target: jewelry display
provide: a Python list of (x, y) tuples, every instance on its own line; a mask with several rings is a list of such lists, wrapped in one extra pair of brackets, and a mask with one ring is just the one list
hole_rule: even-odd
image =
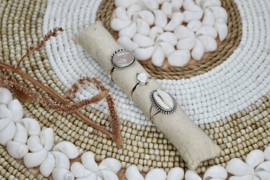
[(141, 85), (143, 86), (148, 84), (150, 79), (152, 79), (152, 77), (145, 73), (137, 73), (136, 75), (137, 83), (134, 87), (131, 92), (131, 95), (130, 96), (132, 100), (132, 96), (134, 92), (137, 88), (137, 87)]
[[(150, 110), (150, 119), (152, 123), (154, 123), (153, 121), (156, 115), (161, 112), (161, 113), (166, 114), (170, 114), (174, 112), (176, 110), (177, 104), (175, 100), (170, 94), (163, 90), (158, 89), (151, 92), (151, 98), (152, 104)], [(152, 113), (153, 106), (158, 110), (153, 116), (151, 115)]]
[[(178, 151), (181, 156), (188, 165), (189, 169), (196, 169), (200, 163), (204, 160), (216, 157), (220, 152), (221, 149), (194, 123), (192, 121), (184, 112), (181, 108), (177, 108), (174, 113), (169, 115), (163, 114), (155, 117), (155, 125), (170, 141)], [(98, 21), (73, 36), (73, 41), (82, 46), (100, 65), (107, 73), (110, 73), (110, 65), (107, 57), (112, 55), (106, 53), (122, 48), (114, 39), (108, 31), (102, 26), (101, 22)], [(129, 95), (136, 82), (136, 80), (133, 75), (138, 72), (146, 72), (138, 62), (135, 62), (130, 68), (115, 72), (114, 77), (114, 82), (128, 95)], [(146, 117), (150, 120), (150, 114), (149, 110), (152, 104), (151, 100), (149, 96), (153, 90), (162, 88), (157, 81), (153, 80), (146, 86), (142, 86), (140, 91), (134, 91), (133, 95), (137, 97), (133, 99), (135, 104), (139, 107)], [(164, 99), (164, 103), (166, 104), (168, 99)], [(101, 51), (104, 53), (96, 53)]]
[(133, 65), (136, 60), (136, 56), (132, 52), (125, 49), (120, 49), (116, 51), (115, 51), (111, 57), (111, 62), (113, 66), (110, 72), (109, 77), (111, 81), (113, 81), (112, 78), (113, 73), (115, 69), (124, 69)]

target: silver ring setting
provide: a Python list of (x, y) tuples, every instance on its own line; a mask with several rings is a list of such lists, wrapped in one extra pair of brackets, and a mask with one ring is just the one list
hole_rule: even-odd
[(132, 96), (134, 92), (137, 88), (137, 87), (141, 85), (144, 86), (148, 84), (150, 79), (154, 79), (152, 77), (145, 73), (137, 73), (136, 75), (137, 83), (134, 87), (131, 92), (131, 98), (132, 100)]
[[(177, 105), (176, 101), (172, 95), (163, 90), (157, 89), (159, 90), (153, 90), (151, 93), (150, 98), (152, 102), (151, 108), (150, 111), (150, 119), (153, 124), (154, 117), (159, 113), (167, 114), (167, 115), (171, 114), (176, 110), (177, 106)], [(158, 111), (152, 116), (151, 117), (153, 105)]]
[(111, 57), (111, 63), (113, 67), (112, 68), (109, 75), (110, 80), (113, 81), (112, 79), (112, 75), (115, 69), (123, 69), (127, 68), (131, 66), (135, 63), (136, 59), (136, 57), (134, 53), (128, 50), (124, 49), (119, 49), (113, 53)]

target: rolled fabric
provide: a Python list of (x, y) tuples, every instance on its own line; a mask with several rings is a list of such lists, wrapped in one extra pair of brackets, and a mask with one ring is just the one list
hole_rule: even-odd
[[(176, 109), (173, 113), (168, 115), (160, 113), (156, 115), (153, 121), (155, 125), (169, 140), (177, 149), (182, 158), (188, 165), (189, 169), (195, 170), (202, 161), (216, 157), (220, 153), (221, 149), (186, 115), (178, 104)], [(113, 53), (119, 49), (123, 49), (123, 47), (117, 43), (108, 31), (103, 27), (101, 22), (99, 20), (82, 31), (74, 35), (72, 39), (78, 44), (82, 46), (101, 66), (109, 75), (113, 67), (110, 60)], [(130, 98), (131, 91), (137, 83), (136, 74), (139, 73), (144, 73), (148, 74), (142, 66), (136, 61), (133, 65), (127, 68), (119, 70), (120, 69), (115, 69), (113, 73), (113, 80)], [(160, 89), (164, 89), (152, 78), (147, 85), (138, 87), (133, 93), (132, 98), (134, 102), (142, 111), (146, 117), (150, 119), (150, 110), (152, 103), (150, 95), (153, 90)], [(158, 111), (156, 108), (153, 108), (152, 115)]]

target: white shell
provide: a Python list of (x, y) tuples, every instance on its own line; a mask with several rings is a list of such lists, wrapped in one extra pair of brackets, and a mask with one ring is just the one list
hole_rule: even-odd
[(29, 137), (27, 141), (27, 145), (30, 151), (33, 152), (37, 152), (43, 149), (43, 145), (42, 147), (39, 136), (35, 135), (33, 135)]
[(185, 0), (183, 4), (184, 9), (188, 11), (201, 11), (202, 10), (198, 5), (197, 6), (193, 0)]
[(227, 38), (228, 32), (228, 27), (224, 20), (221, 18), (220, 18), (216, 20), (214, 24), (214, 26), (216, 29), (219, 35), (220, 42), (221, 41), (225, 40), (226, 36)]
[(167, 31), (173, 31), (178, 25), (182, 24), (183, 20), (184, 20), (184, 16), (183, 14), (179, 12), (176, 12), (172, 14), (172, 17), (169, 23), (165, 26), (164, 30)]
[(183, 12), (184, 18), (184, 22), (188, 22), (187, 23), (193, 20), (199, 20), (201, 19), (203, 15), (203, 11), (201, 10), (199, 11), (194, 11), (196, 12), (192, 11), (185, 11)]
[(146, 5), (144, 1), (145, 0), (137, 0), (137, 4), (143, 9), (141, 10), (148, 10)]
[(201, 21), (197, 20), (193, 20), (191, 21), (187, 24), (187, 28), (188, 28), (193, 31), (197, 31), (202, 25)]
[(203, 180), (205, 180), (215, 178), (226, 179), (228, 174), (227, 173), (226, 169), (219, 165), (215, 165), (217, 166), (213, 166), (208, 169), (207, 170), (204, 174)]
[(264, 155), (263, 151), (259, 150), (255, 150), (251, 151), (247, 156), (246, 161), (247, 164), (254, 168), (255, 167), (261, 163), (264, 162)]
[(12, 119), (12, 114), (10, 110), (9, 110), (5, 104), (1, 104), (0, 107), (0, 119), (2, 119), (7, 118)]
[(118, 18), (114, 18), (111, 22), (110, 25), (112, 29), (116, 31), (120, 31), (120, 30), (125, 28), (129, 26), (132, 22), (133, 21), (127, 20), (123, 20)]
[(186, 38), (192, 36), (194, 36), (194, 34), (192, 30), (182, 25), (177, 26), (174, 30), (174, 33), (177, 38), (177, 39), (181, 39)]
[(136, 19), (137, 33), (147, 36), (148, 36), (150, 29), (150, 27), (147, 21), (143, 19)]
[(52, 175), (53, 180), (74, 180), (74, 175), (69, 171), (68, 170), (63, 168), (58, 168), (58, 167), (54, 169), (53, 168)]
[(91, 171), (96, 172), (100, 169), (99, 168), (96, 162), (95, 161), (95, 154), (89, 151), (89, 152), (84, 153), (81, 157), (82, 163), (87, 169)]
[(132, 51), (133, 51), (137, 48), (139, 47), (139, 46), (127, 37), (122, 37), (118, 38), (117, 42), (126, 49)]
[(128, 180), (144, 180), (144, 178), (140, 173), (137, 166), (133, 165), (132, 165), (128, 167), (125, 173), (125, 175), (127, 179)]
[(13, 141), (8, 141), (7, 146), (7, 150), (10, 155), (14, 158), (18, 159), (23, 158), (26, 153), (28, 153), (28, 147), (24, 144), (19, 142)]
[(165, 2), (169, 2), (171, 0), (158, 0), (156, 1), (160, 4), (163, 4)]
[(203, 42), (199, 39), (196, 39), (196, 42), (194, 48), (193, 47), (192, 52), (191, 54), (193, 59), (198, 60), (196, 61), (200, 61), (204, 54), (204, 46)]
[(42, 150), (37, 152), (32, 153), (28, 153), (24, 156), (23, 161), (24, 161), (24, 165), (28, 168), (32, 168), (38, 166), (46, 159), (48, 152), (46, 150)]
[(15, 99), (11, 101), (10, 101), (8, 105), (8, 107), (12, 114), (12, 118), (15, 122), (19, 122), (19, 121), (23, 116), (23, 108), (20, 102), (16, 99)]
[(167, 178), (167, 180), (182, 180), (184, 177), (184, 170), (182, 168), (176, 167), (174, 168), (172, 168), (169, 172)]
[(13, 98), (12, 94), (11, 93), (8, 89), (1, 87), (0, 88), (0, 104), (6, 104), (7, 105)]
[(144, 0), (144, 2), (148, 10), (152, 11), (155, 10), (159, 8), (159, 5), (157, 1), (155, 0)]
[(20, 142), (25, 144), (27, 140), (27, 131), (25, 127), (19, 123), (16, 123), (16, 132), (14, 137), (14, 141)]
[(127, 27), (122, 29), (122, 30), (119, 31), (119, 37), (123, 37), (124, 36), (129, 38), (132, 39), (132, 38), (137, 31), (137, 26), (135, 22), (134, 22), (129, 26)]
[(56, 161), (55, 166), (55, 167), (64, 168), (68, 170), (70, 166), (70, 162), (67, 156), (63, 153), (55, 151), (52, 152), (52, 153), (54, 156)]
[(181, 8), (183, 4), (183, 0), (172, 0), (171, 3), (172, 4), (177, 8), (180, 9)]
[(228, 16), (227, 11), (222, 7), (216, 6), (214, 7), (210, 7), (211, 11), (212, 10), (215, 17), (215, 19), (222, 18), (227, 24)]
[(78, 157), (80, 153), (79, 152), (76, 146), (72, 143), (67, 141), (64, 141), (59, 143), (52, 149), (55, 151), (59, 151), (65, 154), (70, 159), (74, 159)]
[(166, 178), (167, 176), (165, 171), (161, 169), (155, 168), (157, 169), (154, 169), (148, 172), (145, 178), (145, 180), (166, 180)]
[(109, 170), (102, 170), (97, 172), (98, 176), (99, 176), (104, 180), (119, 180), (118, 176), (113, 172)]
[(157, 37), (156, 42), (157, 43), (162, 42), (166, 42), (170, 43), (174, 46), (176, 45), (177, 41), (177, 37), (175, 36), (176, 35), (170, 32), (165, 32), (163, 33), (159, 36)]
[(162, 27), (163, 29), (167, 24), (167, 17), (165, 13), (163, 12), (165, 11), (159, 10), (155, 10), (153, 11), (156, 18), (155, 19), (155, 25), (158, 26)]
[(76, 178), (83, 178), (88, 176), (93, 173), (92, 171), (85, 169), (85, 167), (80, 163), (78, 162), (76, 162), (72, 164), (70, 169), (73, 174)]
[(269, 161), (270, 159), (270, 146), (268, 146), (264, 151), (264, 156), (267, 161)]
[(29, 136), (34, 135), (39, 135), (40, 131), (40, 126), (38, 122), (34, 119), (30, 118), (26, 118), (22, 119), (24, 125), (27, 131)]
[(202, 180), (199, 176), (196, 171), (194, 171), (188, 170), (185, 175), (185, 180)]
[(139, 18), (146, 20), (151, 27), (154, 23), (155, 19), (155, 18), (152, 12), (151, 12), (147, 10), (144, 10), (137, 13), (138, 14), (133, 15), (133, 20), (135, 20)]
[(169, 55), (168, 60), (169, 64), (173, 66), (182, 67), (187, 64), (189, 63), (190, 59), (190, 51), (186, 50), (178, 50), (174, 51)]
[(256, 172), (256, 176), (260, 178), (260, 180), (269, 180), (270, 178), (270, 172), (264, 171), (258, 171), (260, 172)]
[(270, 172), (270, 161), (267, 161), (262, 163), (256, 167), (255, 172), (262, 171), (266, 171)]
[(171, 43), (167, 42), (161, 42), (156, 45), (162, 47), (165, 53), (165, 56), (168, 57), (170, 53), (174, 51), (175, 49), (173, 45)]
[(12, 121), (8, 118), (2, 118), (4, 119), (0, 119), (0, 132), (6, 128), (8, 126), (9, 122), (10, 122)]
[(95, 173), (92, 174), (87, 177), (83, 178), (76, 178), (76, 180), (103, 180)]
[(138, 43), (138, 46), (142, 48), (146, 48), (154, 45), (154, 41), (150, 38), (147, 36), (145, 36), (141, 34), (135, 34), (133, 38), (133, 40), (137, 45)]
[(201, 6), (203, 9), (208, 7), (215, 6), (221, 6), (221, 4), (220, 0), (202, 0), (201, 2)]
[(40, 172), (43, 176), (48, 177), (52, 172), (55, 166), (55, 161), (56, 163), (55, 157), (50, 153), (48, 153), (47, 157), (42, 163), (40, 166)]
[(154, 99), (158, 105), (162, 107), (162, 109), (166, 110), (170, 110), (173, 109), (174, 105), (174, 102), (171, 96), (166, 92), (162, 90), (160, 90), (158, 89), (153, 95)]
[(40, 141), (44, 149), (49, 151), (50, 150), (51, 150), (54, 145), (54, 136), (53, 129), (51, 128), (47, 128), (43, 129), (40, 133)]
[(115, 0), (115, 6), (118, 7), (120, 6), (126, 8), (131, 5), (131, 4), (130, 0)]
[(204, 25), (208, 25), (213, 26), (215, 21), (215, 17), (213, 13), (210, 9), (206, 8), (204, 11), (204, 15), (202, 23)]
[(196, 38), (195, 35), (185, 38), (181, 39), (177, 42), (177, 49), (180, 50), (190, 50), (194, 47), (196, 42)]
[(124, 7), (120, 6), (116, 8), (114, 12), (116, 18), (117, 18), (124, 20), (128, 20), (126, 21), (130, 20), (128, 16), (127, 17), (127, 13)]
[(118, 172), (121, 168), (121, 163), (117, 160), (113, 158), (108, 158), (104, 159), (99, 165), (99, 168), (100, 170), (105, 169), (113, 171), (114, 173), (118, 173)]
[(149, 47), (147, 48), (139, 48), (135, 49), (134, 53), (135, 53), (138, 60), (147, 60), (147, 59), (151, 58), (151, 57), (153, 53), (155, 48), (153, 47)]
[(0, 144), (6, 146), (7, 142), (13, 139), (15, 134), (16, 129), (15, 125), (13, 121), (9, 122), (6, 128), (0, 132)]
[(254, 169), (250, 166), (245, 163), (241, 160), (237, 158), (233, 158), (235, 159), (230, 160), (227, 164), (226, 168), (227, 172), (237, 176), (251, 175), (254, 174)]
[(204, 25), (198, 29), (196, 33), (197, 37), (199, 35), (209, 35), (213, 37), (214, 38), (218, 37), (217, 36), (217, 30), (212, 26), (206, 25)]
[(203, 35), (203, 36), (198, 37), (204, 44), (205, 48), (205, 52), (211, 52), (216, 50), (217, 48), (217, 43), (215, 39), (211, 36), (207, 35)]
[(168, 2), (164, 2), (161, 7), (161, 10), (165, 13), (167, 17), (171, 18), (173, 13), (176, 12), (180, 12), (180, 10), (174, 6), (175, 5)]
[(133, 15), (137, 13), (142, 10), (141, 6), (137, 4), (132, 4), (134, 5), (129, 6), (127, 10), (127, 15), (129, 19), (133, 19)]
[(156, 38), (157, 37), (165, 31), (162, 30), (164, 29), (158, 26), (155, 26), (151, 28), (149, 32), (149, 36), (154, 42)]
[(161, 67), (164, 61), (165, 57), (165, 53), (162, 47), (158, 46), (156, 46), (154, 52), (152, 56), (152, 63), (156, 66)]
[(248, 175), (244, 176), (234, 176), (230, 177), (230, 179), (228, 180), (258, 180), (256, 179), (260, 180), (259, 179), (252, 175)]

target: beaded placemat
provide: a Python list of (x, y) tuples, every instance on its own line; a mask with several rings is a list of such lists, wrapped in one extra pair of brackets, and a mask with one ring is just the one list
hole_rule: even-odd
[[(96, 160), (99, 161), (107, 157), (119, 159), (124, 169), (132, 164), (137, 165), (144, 173), (153, 168), (159, 167), (168, 172), (170, 168), (179, 166), (185, 168), (187, 167), (172, 144), (143, 116), (141, 112), (125, 95), (115, 84), (111, 83), (102, 68), (80, 47), (73, 43), (71, 39), (72, 35), (88, 26), (95, 21), (97, 11), (101, 2), (100, 0), (68, 0), (64, 1), (58, 0), (2, 0), (0, 6), (0, 14), (1, 34), (0, 47), (2, 52), (0, 57), (5, 63), (16, 65), (20, 59), (30, 47), (42, 38), (44, 34), (55, 27), (62, 27), (65, 31), (56, 38), (47, 43), (45, 48), (35, 52), (26, 58), (19, 68), (60, 94), (66, 93), (68, 88), (78, 79), (83, 76), (97, 76), (104, 82), (114, 97), (121, 121), (121, 130), (124, 141), (124, 148), (120, 149), (113, 141), (98, 131), (94, 129), (72, 114), (61, 113), (41, 105), (37, 102), (31, 103), (24, 103), (24, 107), (33, 117), (39, 121), (41, 126), (53, 128), (56, 141), (70, 141), (85, 151), (93, 151), (96, 155)], [(269, 54), (270, 40), (269, 22), (270, 2), (266, 0), (259, 1), (255, 0), (236, 0), (236, 5), (241, 17), (242, 33), (241, 41), (238, 46), (224, 62), (207, 72), (189, 79), (173, 80), (158, 80), (164, 88), (174, 95), (181, 106), (185, 111), (222, 149), (220, 156), (214, 159), (203, 162), (196, 171), (203, 172), (210, 166), (217, 164), (224, 166), (231, 158), (238, 157), (244, 159), (251, 150), (258, 149), (263, 149), (270, 144), (269, 118), (270, 108), (270, 99), (269, 68), (270, 58)], [(111, 125), (105, 101), (83, 108), (80, 112), (110, 131)], [(6, 161), (10, 166), (1, 164), (0, 168), (10, 173), (4, 173), (4, 178), (11, 176), (18, 177), (27, 170), (20, 166), (16, 165), (16, 161), (9, 160), (7, 155)], [(86, 86), (75, 96), (79, 99), (91, 97), (97, 91), (91, 86)], [(14, 75), (15, 78), (45, 95), (46, 93), (33, 85), (18, 75)], [(32, 179), (31, 173), (27, 171), (25, 177)], [(4, 157), (7, 153), (1, 153)], [(43, 179), (39, 175), (37, 179)]]

